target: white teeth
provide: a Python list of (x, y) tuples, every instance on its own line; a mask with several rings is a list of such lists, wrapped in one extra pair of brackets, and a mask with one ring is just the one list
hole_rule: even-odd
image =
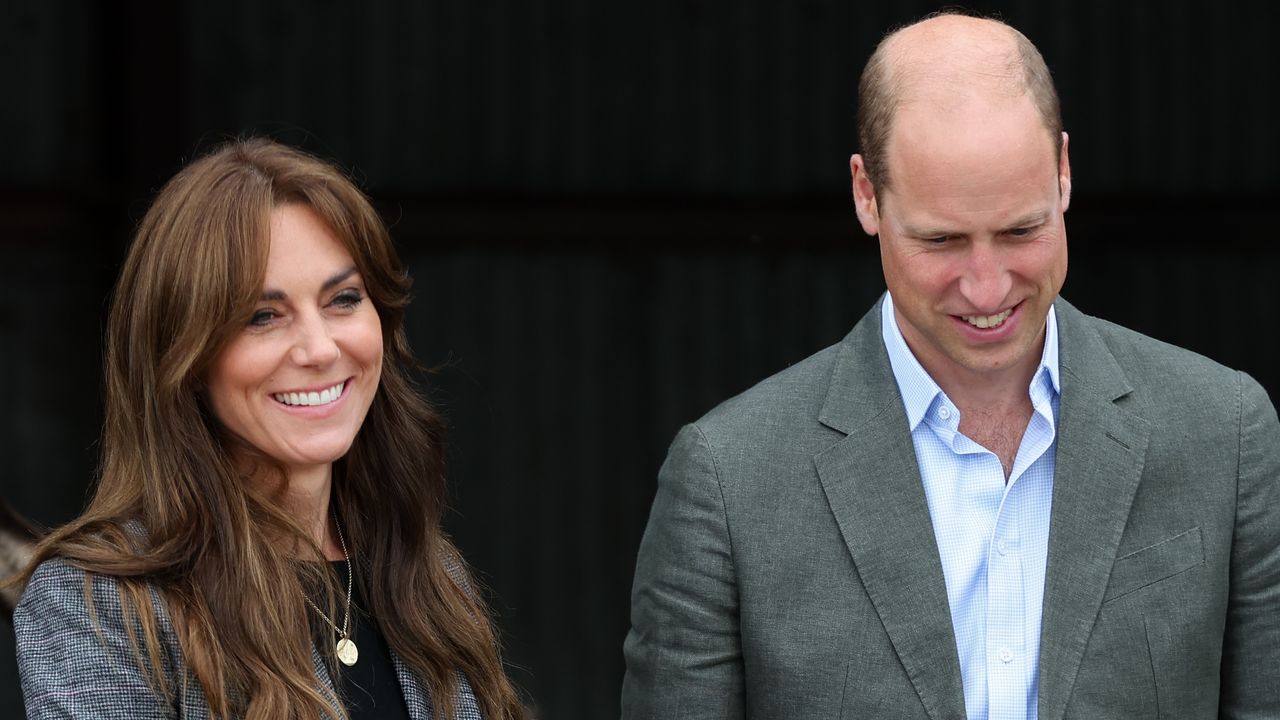
[(274, 399), (284, 404), (294, 406), (312, 406), (328, 404), (337, 400), (341, 396), (346, 382), (342, 382), (319, 392), (293, 392), (272, 394)]
[(963, 319), (969, 323), (981, 329), (987, 329), (1001, 325), (1010, 315), (1013, 309), (1009, 309), (995, 315), (983, 316), (963, 316)]

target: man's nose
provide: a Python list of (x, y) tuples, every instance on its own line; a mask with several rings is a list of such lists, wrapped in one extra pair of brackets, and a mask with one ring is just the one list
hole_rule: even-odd
[(995, 313), (1003, 310), (1013, 284), (1006, 260), (1001, 250), (994, 243), (978, 242), (972, 246), (959, 282), (960, 293), (975, 311), (982, 313)]

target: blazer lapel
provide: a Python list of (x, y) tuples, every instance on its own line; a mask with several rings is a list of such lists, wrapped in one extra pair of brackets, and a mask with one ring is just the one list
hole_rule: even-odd
[(406, 703), (410, 718), (414, 720), (430, 720), (433, 716), (430, 697), (415, 673), (404, 663), (396, 653), (392, 651), (392, 660)]
[(1144, 464), (1149, 435), (1147, 421), (1115, 403), (1133, 390), (1115, 359), (1084, 315), (1060, 298), (1056, 304), (1060, 334), (1061, 391), (1056, 460), (1041, 636), (1039, 717), (1043, 720), (1058, 720), (1064, 715), (1078, 669), (1099, 609)]
[(881, 339), (879, 303), (858, 324), (842, 344), (820, 421), (848, 437), (814, 458), (821, 483), (863, 585), (926, 711), (933, 720), (962, 720), (965, 716), (963, 688), (941, 563), (904, 410)]
[[(421, 679), (393, 650), (391, 656), (408, 709), (410, 718), (414, 720), (432, 720), (433, 714), (430, 691)], [(460, 672), (455, 672), (457, 687), (454, 696), (454, 712), (453, 716), (455, 720), (481, 720), (481, 714), (477, 699), (466, 676)]]
[[(318, 647), (313, 642), (312, 647), (312, 655), (313, 663), (317, 678), (323, 685), (336, 692), (336, 686), (335, 686), (327, 664)], [(329, 717), (337, 717), (336, 708), (333, 716), (326, 716), (325, 720)]]

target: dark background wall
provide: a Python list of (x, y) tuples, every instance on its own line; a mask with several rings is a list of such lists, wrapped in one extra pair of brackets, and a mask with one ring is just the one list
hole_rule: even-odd
[[(0, 410), (0, 496), (46, 526), (69, 520), (87, 497), (99, 421), (99, 346), (105, 303), (129, 232), (156, 188), (194, 153), (227, 136), (262, 131), (352, 167), (384, 212), (417, 282), (409, 335), (421, 359), (442, 369), (427, 382), (452, 423), (451, 472), (455, 502), (448, 526), (492, 590), (516, 680), (548, 719), (616, 716), (631, 571), (661, 458), (675, 429), (754, 381), (839, 339), (883, 290), (875, 247), (854, 222), (847, 193), (857, 72), (884, 29), (936, 7), (922, 2), (707, 0), (640, 2), (489, 0), (345, 2), (8, 0), (0, 15), (0, 375), (6, 388)], [(1251, 372), (1277, 397), (1280, 387), (1275, 240), (1280, 145), (1269, 108), (1278, 100), (1277, 13), (1266, 3), (1025, 1), (974, 5), (1001, 13), (1039, 44), (1059, 83), (1071, 142), (1075, 192), (1068, 219), (1073, 259), (1064, 294), (1079, 306)], [(9, 626), (0, 621), (0, 718), (21, 715)]]

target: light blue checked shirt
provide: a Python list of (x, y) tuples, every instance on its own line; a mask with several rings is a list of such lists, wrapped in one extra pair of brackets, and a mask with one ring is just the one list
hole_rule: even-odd
[(1037, 720), (1038, 664), (1060, 391), (1056, 318), (1052, 307), (1048, 313), (1042, 361), (1028, 388), (1034, 411), (1021, 442), (1007, 484), (999, 457), (959, 432), (960, 412), (911, 353), (896, 322), (891, 298), (887, 293), (882, 308), (882, 336), (902, 396), (942, 565), (961, 670), (968, 720)]

